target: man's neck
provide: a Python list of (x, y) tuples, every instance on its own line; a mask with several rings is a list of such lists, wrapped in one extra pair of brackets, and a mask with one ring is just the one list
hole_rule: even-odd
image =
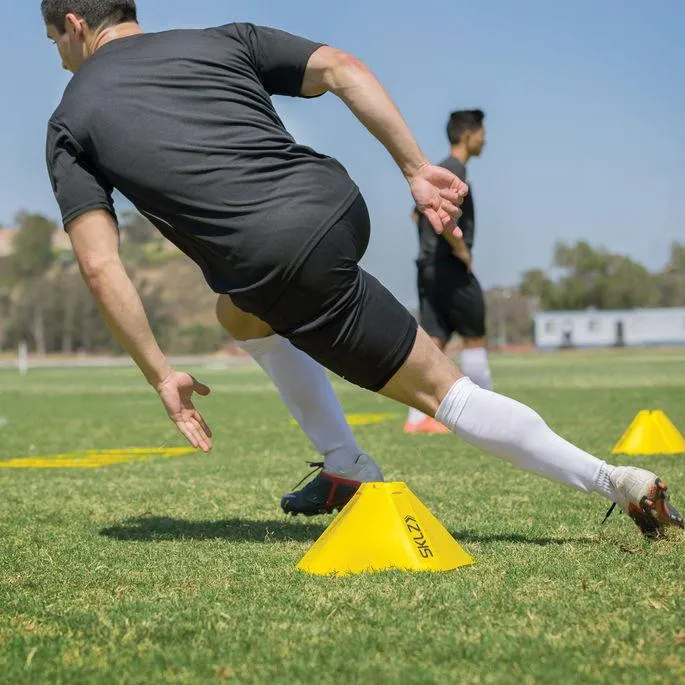
[(451, 156), (457, 159), (465, 166), (468, 162), (471, 156), (463, 145), (453, 145), (451, 148)]
[(93, 35), (89, 43), (89, 51), (91, 55), (106, 44), (119, 39), (144, 33), (141, 27), (137, 22), (125, 22), (123, 23), (109, 27)]

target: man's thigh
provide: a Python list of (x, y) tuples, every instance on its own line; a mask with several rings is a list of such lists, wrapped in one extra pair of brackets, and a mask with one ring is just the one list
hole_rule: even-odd
[(231, 299), (229, 295), (219, 295), (216, 307), (216, 312), (219, 322), (226, 331), (236, 340), (241, 341), (257, 339), (267, 337), (273, 334), (272, 327), (254, 315), (244, 311), (237, 306)]

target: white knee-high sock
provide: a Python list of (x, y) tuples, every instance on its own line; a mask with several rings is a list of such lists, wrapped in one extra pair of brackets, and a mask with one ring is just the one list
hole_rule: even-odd
[(245, 350), (262, 368), (275, 384), (283, 401), (292, 415), (318, 451), (324, 456), (326, 470), (335, 473), (351, 466), (362, 452), (349, 426), (337, 397), (322, 366), (281, 336), (273, 335), (267, 338), (244, 341), (237, 341), (238, 346)]
[(493, 386), (491, 372), (488, 361), (488, 356), (486, 348), (482, 347), (476, 348), (466, 348), (461, 352), (460, 361), (460, 365), (464, 375), (468, 377), (480, 387), (491, 391)]
[(414, 425), (421, 423), (421, 422), (428, 416), (416, 408), (410, 407), (408, 413), (407, 422)]
[(538, 414), (528, 407), (512, 399), (478, 387), (469, 378), (462, 378), (454, 384), (439, 407), (436, 418), (469, 443), (483, 450), (508, 461), (519, 468), (530, 471), (548, 479), (565, 484), (585, 492), (595, 492), (613, 501), (615, 497), (615, 491), (609, 479), (614, 467), (571, 444), (553, 432)]
[[(475, 383), (482, 388), (489, 390), (493, 388), (491, 371), (489, 365), (487, 351), (483, 346), (478, 348), (466, 348), (462, 350), (460, 358), (460, 366), (463, 373)], [(407, 422), (411, 424), (419, 424), (427, 415), (416, 409), (410, 407), (408, 415)]]

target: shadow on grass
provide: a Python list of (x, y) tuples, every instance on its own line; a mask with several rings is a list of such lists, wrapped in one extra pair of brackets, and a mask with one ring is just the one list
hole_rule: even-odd
[(544, 537), (515, 533), (497, 533), (491, 534), (481, 533), (471, 530), (451, 531), (449, 532), (459, 543), (481, 543), (504, 542), (543, 546), (570, 544), (596, 544), (598, 540), (594, 537), (589, 535), (584, 537), (562, 537), (556, 538)]
[(259, 521), (239, 518), (214, 521), (193, 521), (146, 515), (127, 519), (120, 524), (102, 529), (99, 534), (113, 539), (125, 541), (164, 541), (221, 539), (239, 542), (257, 542), (314, 541), (325, 531), (325, 526), (319, 524), (299, 523), (286, 520), (277, 520)]
[[(103, 536), (123, 541), (164, 541), (221, 539), (238, 542), (253, 542), (314, 541), (324, 532), (326, 525), (293, 521), (285, 519), (261, 521), (238, 518), (214, 521), (192, 521), (160, 516), (145, 515), (126, 519), (120, 524), (104, 528), (99, 532)], [(483, 533), (473, 530), (457, 530), (449, 533), (460, 543), (486, 543), (504, 542), (542, 546), (571, 544), (594, 544), (598, 541), (593, 536), (579, 537), (538, 537), (532, 534), (506, 533)]]

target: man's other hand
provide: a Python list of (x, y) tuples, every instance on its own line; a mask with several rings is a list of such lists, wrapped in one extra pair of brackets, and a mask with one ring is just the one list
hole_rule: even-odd
[(187, 373), (172, 371), (156, 388), (170, 419), (175, 423), (179, 430), (194, 447), (202, 449), (206, 453), (212, 449), (211, 430), (193, 404), (191, 397), (194, 392), (202, 396), (210, 395), (210, 388), (203, 384)]

